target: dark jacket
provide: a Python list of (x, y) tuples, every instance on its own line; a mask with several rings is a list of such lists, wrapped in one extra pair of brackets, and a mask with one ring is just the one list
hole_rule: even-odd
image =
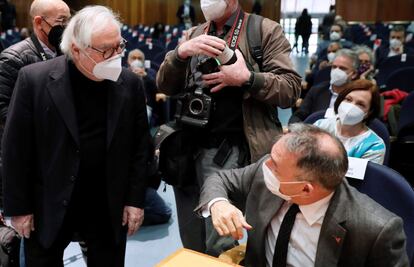
[[(375, 64), (376, 68), (380, 67), (380, 66), (388, 57), (390, 50), (389, 44), (381, 46), (375, 51), (375, 57), (376, 61)], [(409, 55), (414, 55), (414, 48), (410, 47), (411, 46), (404, 45), (403, 48), (403, 53), (405, 53)]]
[[(22, 68), (19, 75), (11, 102), (2, 145), (3, 150), (4, 212), (6, 216), (14, 216), (34, 214), (34, 223), (40, 243), (47, 248), (53, 243), (62, 225), (73, 191), (80, 165), (79, 134), (67, 61), (63, 56), (48, 61), (35, 64)], [(114, 236), (118, 241), (122, 231), (121, 225), (124, 205), (144, 208), (144, 203), (148, 146), (150, 141), (146, 111), (145, 98), (141, 82), (137, 76), (124, 68), (117, 82), (111, 82), (108, 89), (106, 158), (105, 183), (108, 194), (107, 199), (111, 225), (115, 232)]]
[(1, 52), (0, 57), (0, 125), (4, 125), (6, 120), (8, 108), (13, 91), (18, 75), (19, 70), (23, 67), (27, 65), (41, 61), (42, 59), (39, 53), (35, 47), (31, 39), (27, 38), (9, 47)]
[(289, 120), (289, 123), (301, 122), (305, 120), (309, 115), (317, 111), (324, 110), (329, 107), (330, 101), (332, 94), (329, 88), (330, 84), (328, 80), (328, 82), (324, 82), (314, 86), (310, 89), (299, 108), (291, 117)]
[[(404, 232), (402, 219), (384, 208), (370, 198), (356, 190), (345, 180), (337, 187), (329, 205), (322, 223), (316, 250), (315, 267), (349, 266), (356, 267), (374, 266), (379, 267), (408, 267), (408, 260), (406, 250), (406, 237)], [(266, 267), (266, 237), (268, 227), (284, 201), (270, 192), (263, 181), (262, 163), (269, 158), (266, 157), (256, 163), (241, 169), (226, 170), (215, 173), (206, 180), (202, 188), (199, 205), (196, 209), (197, 213), (211, 200), (218, 197), (226, 198), (236, 205), (246, 203), (245, 214), (246, 221), (254, 228), (248, 232), (247, 246), (244, 266)]]

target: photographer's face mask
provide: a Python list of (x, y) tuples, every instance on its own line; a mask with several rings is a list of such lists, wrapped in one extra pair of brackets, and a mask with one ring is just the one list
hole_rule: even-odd
[(208, 21), (213, 21), (223, 16), (227, 7), (227, 1), (223, 0), (201, 0), (200, 3), (201, 8), (205, 18)]

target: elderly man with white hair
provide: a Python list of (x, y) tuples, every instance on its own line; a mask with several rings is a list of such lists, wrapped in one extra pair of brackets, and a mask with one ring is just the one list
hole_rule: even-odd
[(147, 120), (144, 92), (139, 78), (131, 72), (121, 67), (121, 56), (126, 45), (120, 34), (120, 22), (110, 9), (102, 6), (89, 6), (79, 11), (70, 21), (63, 34), (61, 48), (65, 56), (28, 66), (21, 69), (11, 103), (3, 140), (4, 184), (4, 211), (7, 216), (11, 216), (12, 224), (21, 236), (25, 236), (25, 257), (27, 266), (63, 266), (63, 251), (75, 234), (88, 244), (88, 266), (124, 266), (126, 236), (134, 234), (142, 223), (146, 173), (150, 137)]

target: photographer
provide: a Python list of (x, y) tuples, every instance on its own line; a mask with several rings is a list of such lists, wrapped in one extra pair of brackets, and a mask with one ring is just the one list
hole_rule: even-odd
[[(194, 147), (195, 166), (197, 177), (188, 177), (189, 182), (184, 185), (174, 187), (178, 213), (180, 233), (184, 247), (216, 255), (235, 245), (232, 239), (219, 239), (210, 221), (203, 222), (193, 212), (199, 198), (199, 192), (205, 178), (218, 170), (241, 167), (250, 162), (254, 162), (267, 153), (276, 136), (281, 130), (281, 125), (277, 118), (276, 107), (288, 108), (294, 104), (300, 93), (300, 78), (294, 70), (289, 56), (291, 49), (280, 25), (274, 21), (264, 18), (257, 28), (247, 28), (252, 25), (248, 23), (250, 15), (242, 10), (237, 0), (201, 0), (201, 7), (207, 22), (189, 31), (189, 39), (167, 54), (157, 75), (157, 84), (160, 91), (168, 95), (179, 95), (176, 116), (177, 121), (182, 128), (191, 133), (192, 139), (187, 142)], [(247, 34), (250, 30), (261, 32), (262, 64), (251, 55)]]

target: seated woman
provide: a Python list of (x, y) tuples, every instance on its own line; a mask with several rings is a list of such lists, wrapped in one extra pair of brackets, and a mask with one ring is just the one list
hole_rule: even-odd
[(361, 158), (366, 159), (379, 164), (383, 164), (386, 149), (384, 141), (366, 125), (371, 121), (378, 116), (380, 105), (380, 100), (379, 93), (376, 86), (370, 80), (357, 80), (349, 83), (345, 89), (338, 95), (334, 105), (334, 109), (336, 117), (318, 120), (314, 124), (336, 135), (342, 142), (347, 151), (349, 157)]

